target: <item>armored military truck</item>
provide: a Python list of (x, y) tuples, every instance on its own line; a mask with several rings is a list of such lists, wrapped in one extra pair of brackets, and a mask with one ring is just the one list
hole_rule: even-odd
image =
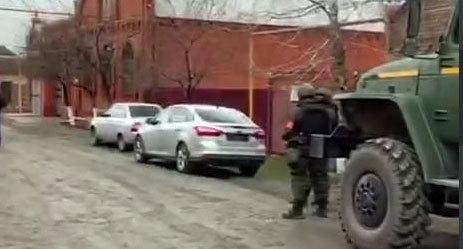
[(348, 157), (343, 178), (340, 206), (340, 223), (348, 241), (361, 249), (414, 248), (427, 234), (427, 229), (430, 224), (429, 213), (451, 217), (458, 216), (459, 130), (459, 14), (457, 0), (411, 0), (404, 4), (408, 18), (408, 25), (402, 49), (404, 58), (379, 66), (362, 75), (358, 82), (354, 92), (335, 95), (335, 99), (339, 101), (343, 123), (332, 135), (326, 137), (315, 135), (311, 138), (312, 156), (329, 157)]

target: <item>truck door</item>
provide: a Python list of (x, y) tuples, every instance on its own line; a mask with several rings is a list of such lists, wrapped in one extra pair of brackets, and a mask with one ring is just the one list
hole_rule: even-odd
[(437, 139), (442, 142), (443, 152), (446, 153), (443, 157), (447, 166), (446, 171), (446, 177), (458, 177), (458, 165), (454, 165), (458, 160), (459, 118), (460, 107), (459, 102), (459, 46), (458, 17), (456, 17), (450, 30), (447, 43), (429, 69), (420, 73), (419, 94), (422, 97), (428, 118)]

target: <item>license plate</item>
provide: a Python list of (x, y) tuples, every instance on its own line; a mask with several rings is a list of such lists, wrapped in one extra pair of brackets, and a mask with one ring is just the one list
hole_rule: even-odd
[(231, 141), (248, 142), (249, 140), (249, 135), (243, 134), (227, 134), (227, 140), (230, 141)]

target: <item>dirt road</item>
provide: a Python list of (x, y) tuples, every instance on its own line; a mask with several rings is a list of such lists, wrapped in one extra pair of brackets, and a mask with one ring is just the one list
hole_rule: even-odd
[[(142, 165), (134, 163), (130, 154), (121, 154), (112, 149), (104, 147), (96, 148), (88, 146), (86, 132), (61, 126), (52, 121), (47, 122), (18, 124), (2, 128), (6, 138), (5, 148), (0, 149), (0, 248), (99, 248), (103, 249), (124, 248), (273, 248), (328, 248), (333, 249), (350, 248), (345, 244), (335, 219), (322, 220), (312, 217), (299, 221), (286, 221), (279, 218), (280, 212), (287, 207), (286, 200), (266, 193), (253, 183), (253, 179), (234, 177), (223, 179), (219, 171), (201, 176), (189, 176), (155, 165)], [(433, 235), (424, 243), (423, 248), (458, 249), (457, 242), (457, 222), (447, 221), (434, 230)]]

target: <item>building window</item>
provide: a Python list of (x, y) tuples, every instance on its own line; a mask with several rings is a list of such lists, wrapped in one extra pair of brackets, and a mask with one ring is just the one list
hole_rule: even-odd
[(455, 43), (458, 44), (459, 44), (459, 37), (460, 39), (459, 34), (459, 17), (458, 17), (455, 24), (454, 33), (453, 31), (454, 35), (453, 33)]
[(116, 15), (116, 10), (117, 0), (102, 0), (102, 19), (105, 20), (110, 20), (115, 19)]

